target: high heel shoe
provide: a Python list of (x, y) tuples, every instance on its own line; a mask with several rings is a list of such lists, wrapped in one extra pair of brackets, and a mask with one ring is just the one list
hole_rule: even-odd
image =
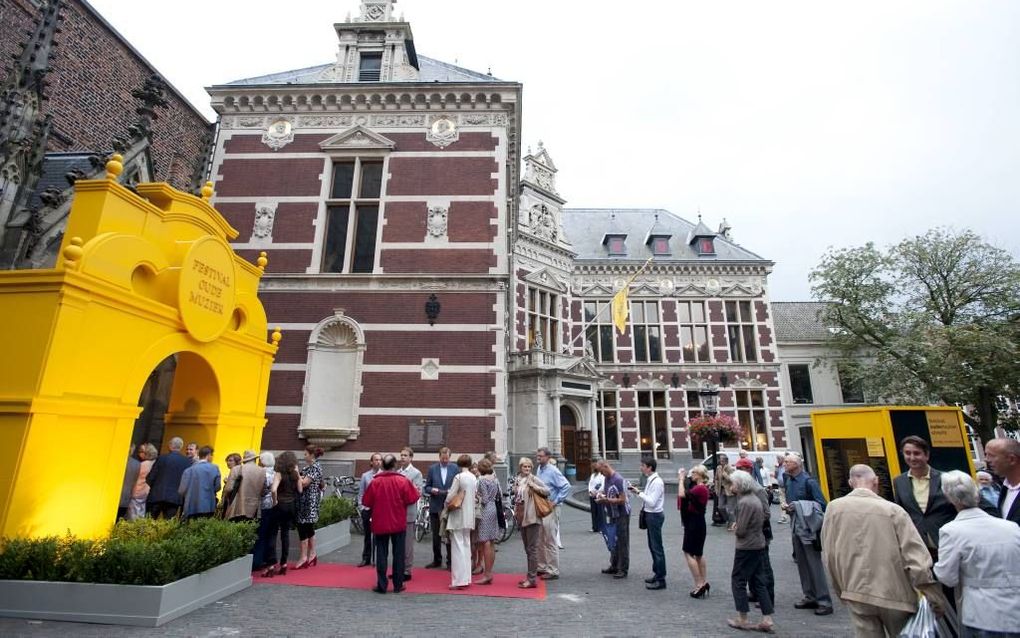
[(275, 574), (278, 565), (272, 565), (267, 567), (262, 571), (261, 576), (264, 577), (272, 578)]
[(702, 599), (710, 595), (710, 585), (707, 581), (706, 583), (695, 591), (690, 593), (690, 597), (698, 599)]
[(278, 575), (282, 576), (286, 574), (288, 567), (286, 563), (282, 563), (277, 570), (277, 575)]
[(312, 567), (316, 565), (318, 561), (317, 556), (313, 556), (312, 559), (311, 557), (305, 567), (308, 568)]
[(298, 570), (303, 569), (309, 566), (309, 562), (307, 559), (299, 562), (291, 569), (296, 570)]

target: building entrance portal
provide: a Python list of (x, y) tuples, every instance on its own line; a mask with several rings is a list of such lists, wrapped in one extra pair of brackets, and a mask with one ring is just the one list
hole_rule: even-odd
[[(222, 463), (228, 452), (260, 448), (270, 368), (281, 337), (277, 329), (269, 342), (266, 315), (256, 293), (267, 262), (263, 254), (256, 266), (238, 257), (227, 243), (238, 234), (209, 203), (213, 188), (208, 183), (200, 199), (159, 183), (138, 184), (133, 192), (115, 181), (123, 168), (119, 155), (107, 162), (107, 180), (78, 180), (61, 252), (54, 269), (0, 271), (0, 313), (10, 336), (0, 371), (0, 536), (15, 537), (73, 534), (92, 538), (106, 535), (115, 520), (127, 454), (132, 442), (162, 443), (175, 436), (215, 448), (214, 460)], [(53, 450), (67, 450), (54, 477)]]

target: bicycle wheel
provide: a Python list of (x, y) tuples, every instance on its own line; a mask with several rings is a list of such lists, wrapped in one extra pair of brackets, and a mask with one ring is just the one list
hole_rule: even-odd
[(415, 522), (415, 536), (416, 542), (421, 542), (424, 537), (428, 525), (420, 520)]
[(363, 523), (360, 510), (356, 510), (355, 515), (351, 519), (351, 526), (353, 531), (360, 534), (364, 534)]

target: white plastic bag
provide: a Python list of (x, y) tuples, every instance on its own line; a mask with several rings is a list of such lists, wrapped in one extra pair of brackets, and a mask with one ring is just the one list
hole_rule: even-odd
[(918, 610), (910, 619), (899, 635), (900, 638), (937, 638), (937, 621), (933, 610), (927, 598), (922, 595), (919, 600)]

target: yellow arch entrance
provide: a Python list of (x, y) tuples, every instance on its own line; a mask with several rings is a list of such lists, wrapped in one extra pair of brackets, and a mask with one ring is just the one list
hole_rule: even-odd
[(266, 263), (264, 253), (256, 266), (236, 256), (227, 242), (238, 234), (208, 202), (213, 190), (208, 183), (201, 199), (159, 183), (138, 184), (137, 194), (115, 182), (123, 167), (116, 155), (107, 164), (106, 180), (78, 181), (58, 263), (50, 270), (0, 271), (0, 314), (5, 341), (0, 347), (0, 536), (36, 536), (71, 532), (84, 536), (105, 536), (114, 521), (140, 393), (152, 369), (169, 356), (177, 355), (177, 366), (166, 419), (165, 436), (211, 444), (220, 463), (228, 452), (260, 448), (270, 368), (281, 337), (278, 328), (267, 342), (267, 320), (256, 291)]

